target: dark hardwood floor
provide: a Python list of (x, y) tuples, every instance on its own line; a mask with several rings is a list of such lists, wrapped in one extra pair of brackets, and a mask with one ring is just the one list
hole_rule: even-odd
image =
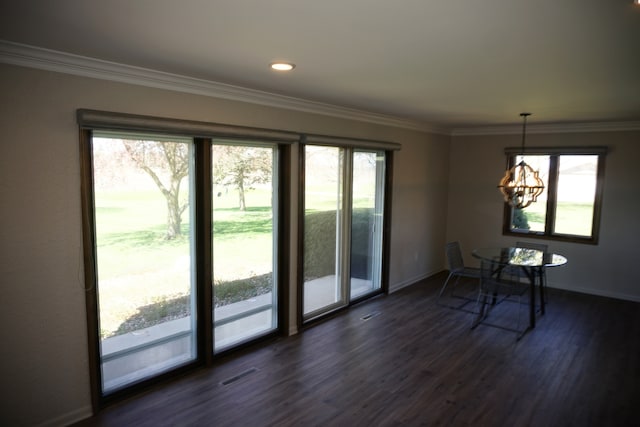
[[(446, 275), (440, 274), (387, 296), (382, 296), (355, 306), (294, 336), (263, 344), (218, 361), (212, 369), (203, 369), (145, 394), (108, 408), (95, 417), (79, 422), (78, 426), (402, 426), (635, 426), (640, 425), (640, 303), (636, 303), (551, 289), (546, 315), (538, 318), (537, 327), (517, 342), (515, 333), (485, 326), (470, 331), (471, 315), (435, 305), (435, 296)], [(367, 321), (361, 317), (373, 314)], [(233, 377), (240, 378), (225, 385)]]

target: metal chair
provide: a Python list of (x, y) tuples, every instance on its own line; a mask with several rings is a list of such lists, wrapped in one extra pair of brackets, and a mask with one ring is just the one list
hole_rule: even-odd
[[(521, 327), (521, 309), (523, 305), (522, 300), (527, 293), (529, 285), (518, 278), (508, 266), (497, 261), (481, 260), (481, 273), (479, 290), (477, 298), (477, 315), (472, 325), (472, 330), (481, 324), (511, 331), (518, 333), (518, 341), (528, 329), (528, 322), (525, 327)], [(515, 327), (511, 325), (509, 317), (513, 315), (511, 306), (505, 303), (517, 303), (517, 318)], [(491, 321), (487, 320), (490, 314), (495, 310), (498, 305), (503, 305), (502, 313), (494, 315)], [(528, 304), (524, 304), (526, 313)]]
[[(544, 305), (546, 305), (548, 301), (546, 282), (546, 268), (541, 266), (536, 272), (540, 281), (540, 288), (541, 302), (545, 302), (541, 305), (541, 309), (544, 313)], [(543, 252), (548, 252), (548, 245), (546, 244), (518, 241), (520, 242), (516, 242), (516, 247), (539, 250)]]
[[(477, 298), (466, 295), (455, 294), (455, 292), (458, 282), (461, 277), (480, 280), (480, 269), (472, 267), (466, 267), (462, 255), (459, 242), (458, 241), (447, 243), (445, 247), (449, 270), (449, 274), (440, 291), (436, 301), (438, 305), (445, 307), (464, 311), (474, 313), (474, 310), (464, 309), (467, 304), (475, 302)], [(462, 304), (454, 305), (446, 304), (441, 301), (449, 282), (455, 276), (455, 281), (449, 297), (463, 300)]]

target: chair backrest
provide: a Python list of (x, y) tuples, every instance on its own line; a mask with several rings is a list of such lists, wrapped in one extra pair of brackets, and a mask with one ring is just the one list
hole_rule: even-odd
[(548, 252), (548, 245), (546, 244), (537, 243), (529, 242), (516, 242), (516, 247), (522, 248), (539, 250), (544, 252)]
[(455, 241), (446, 244), (446, 254), (448, 262), (449, 270), (454, 273), (460, 271), (464, 269), (464, 262), (461, 251), (460, 247), (459, 242)]

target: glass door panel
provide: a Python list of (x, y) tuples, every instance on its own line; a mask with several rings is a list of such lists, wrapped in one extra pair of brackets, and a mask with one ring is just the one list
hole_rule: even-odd
[(277, 176), (276, 149), (271, 147), (230, 144), (215, 140), (212, 148), (213, 266), (214, 348), (215, 352), (273, 331), (277, 328), (277, 271), (276, 267), (277, 253)]
[(192, 225), (193, 167), (193, 145), (190, 139), (168, 138), (144, 135), (95, 134), (92, 140), (98, 313), (100, 332), (100, 354), (102, 393), (106, 394), (190, 362), (196, 358), (194, 274)]
[(353, 153), (352, 180), (351, 239), (350, 292), (351, 300), (380, 289), (381, 285), (382, 229), (383, 222), (384, 152), (373, 152), (356, 151)]
[(304, 262), (303, 316), (306, 320), (335, 308), (346, 304), (346, 293), (341, 278), (341, 271), (343, 223), (343, 166), (344, 152), (342, 148), (305, 145), (304, 224)]

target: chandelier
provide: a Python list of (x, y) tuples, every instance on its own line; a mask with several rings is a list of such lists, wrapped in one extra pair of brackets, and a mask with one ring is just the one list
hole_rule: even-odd
[[(537, 200), (545, 188), (542, 180), (540, 179), (538, 171), (535, 171), (523, 160), (506, 171), (498, 186), (501, 192), (504, 197), (504, 201), (514, 208), (523, 209), (527, 207)], [(524, 154), (527, 117), (532, 113), (521, 113), (520, 116), (523, 117), (523, 125), (521, 154)]]

